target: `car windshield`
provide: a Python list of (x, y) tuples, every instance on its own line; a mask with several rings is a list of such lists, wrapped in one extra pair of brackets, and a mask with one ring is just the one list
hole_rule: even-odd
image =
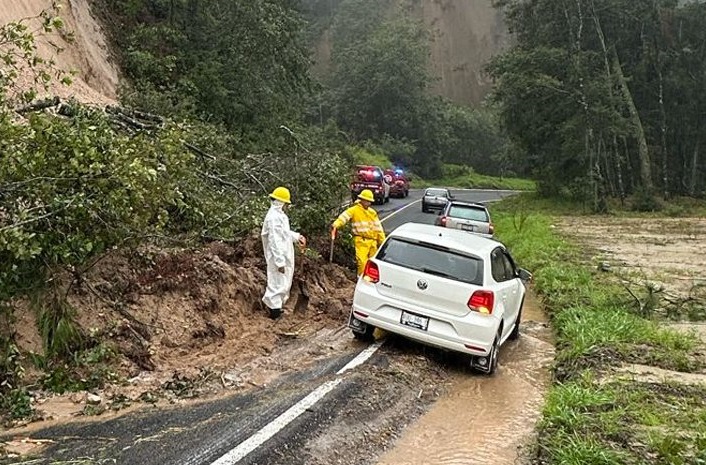
[(428, 189), (425, 193), (426, 196), (435, 196), (446, 197), (447, 195), (447, 191), (443, 189)]
[(485, 209), (466, 205), (459, 205), (457, 204), (450, 207), (447, 216), (454, 218), (485, 222), (489, 221), (488, 215)]
[(377, 259), (388, 263), (471, 284), (482, 285), (483, 273), (482, 275), (483, 262), (478, 258), (459, 253), (429, 244), (421, 243), (394, 238), (390, 238), (377, 255)]

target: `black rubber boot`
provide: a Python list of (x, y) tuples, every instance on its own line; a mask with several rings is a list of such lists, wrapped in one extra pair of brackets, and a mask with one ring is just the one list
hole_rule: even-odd
[(282, 310), (279, 308), (275, 309), (269, 309), (269, 317), (274, 320), (274, 319), (278, 319), (282, 314)]

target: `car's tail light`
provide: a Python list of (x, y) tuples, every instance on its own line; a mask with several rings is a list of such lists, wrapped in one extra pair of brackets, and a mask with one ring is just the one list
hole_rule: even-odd
[(473, 293), (467, 304), (470, 309), (479, 313), (484, 314), (492, 314), (493, 309), (494, 305), (494, 294), (492, 291), (482, 290), (478, 290)]
[(378, 283), (380, 279), (380, 274), (378, 265), (372, 261), (368, 261), (364, 269), (363, 275), (363, 279), (367, 282), (374, 283)]
[(489, 225), (489, 234), (494, 234), (494, 226), (491, 222)]

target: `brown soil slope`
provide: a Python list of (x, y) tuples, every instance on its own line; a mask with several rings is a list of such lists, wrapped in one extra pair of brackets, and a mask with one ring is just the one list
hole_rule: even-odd
[[(306, 366), (321, 357), (349, 350), (350, 337), (341, 337), (352, 300), (355, 273), (320, 259), (298, 255), (291, 298), (285, 307), (285, 315), (273, 322), (260, 302), (266, 285), (265, 266), (259, 235), (252, 235), (233, 246), (215, 242), (198, 249), (142, 250), (135, 252), (113, 252), (97, 263), (69, 293), (68, 300), (76, 312), (78, 322), (93, 344), (102, 344), (116, 354), (109, 362), (110, 376), (104, 376), (105, 386), (93, 391), (103, 397), (103, 405), (154, 398), (195, 397), (229, 388), (246, 388), (265, 384), (280, 374)], [(22, 353), (43, 351), (34, 313), (25, 302), (17, 305), (17, 342)], [(58, 418), (49, 404), (67, 402), (37, 390), (34, 394), (44, 418)], [(32, 370), (27, 373), (25, 383), (38, 386), (45, 374)], [(76, 411), (84, 407), (85, 398), (69, 395)]]
[[(77, 74), (72, 85), (67, 87), (57, 83), (51, 84), (48, 94), (59, 96), (63, 98), (74, 97), (86, 103), (109, 104), (116, 100), (119, 77), (118, 69), (109, 59), (110, 54), (103, 31), (91, 14), (88, 0), (61, 0), (62, 10), (60, 15), (64, 21), (68, 31), (74, 34), (75, 40), (68, 42), (57, 33), (37, 38), (37, 49), (43, 58), (53, 58), (60, 69), (67, 71), (75, 70)], [(2, 0), (0, 10), (0, 25), (26, 18), (33, 18), (52, 5), (51, 0)], [(17, 84), (25, 91), (31, 84), (30, 75), (22, 75)], [(50, 42), (64, 49), (61, 53), (56, 54)]]

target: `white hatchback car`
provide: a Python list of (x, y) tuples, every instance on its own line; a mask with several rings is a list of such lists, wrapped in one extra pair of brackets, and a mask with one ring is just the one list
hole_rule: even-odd
[(406, 223), (391, 233), (374, 258), (368, 261), (363, 274), (356, 285), (349, 325), (357, 339), (371, 340), (375, 326), (425, 344), (471, 355), (471, 367), (492, 375), (497, 368), (499, 347), (507, 340), (518, 338), (523, 304), (526, 290), (525, 283), (531, 279), (531, 273), (517, 267), (506, 248), (500, 242), (463, 231), (422, 224)]

